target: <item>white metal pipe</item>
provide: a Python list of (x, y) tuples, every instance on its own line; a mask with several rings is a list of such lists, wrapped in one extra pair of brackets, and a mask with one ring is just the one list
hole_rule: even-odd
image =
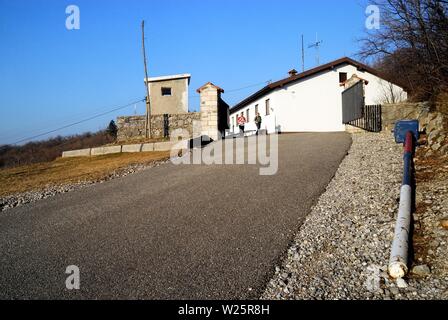
[(400, 198), (400, 202), (398, 216), (395, 229), (394, 239), (392, 245), (388, 269), (388, 272), (391, 277), (396, 279), (404, 277), (408, 271), (407, 263), (408, 261), (409, 237), (410, 232), (411, 212), (412, 188), (408, 185), (404, 185), (401, 187)]

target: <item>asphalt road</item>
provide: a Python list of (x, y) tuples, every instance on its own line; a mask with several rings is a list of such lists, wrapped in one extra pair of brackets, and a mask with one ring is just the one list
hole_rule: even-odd
[[(133, 175), (84, 188), (0, 213), (0, 298), (67, 299), (243, 299), (258, 298), (274, 271), (275, 264), (281, 257), (311, 207), (333, 176), (351, 143), (350, 135), (343, 133), (281, 135), (279, 141), (279, 169), (277, 175), (260, 177), (257, 165), (162, 165)], [(71, 264), (80, 268), (80, 290), (70, 290), (65, 288), (66, 268)]]

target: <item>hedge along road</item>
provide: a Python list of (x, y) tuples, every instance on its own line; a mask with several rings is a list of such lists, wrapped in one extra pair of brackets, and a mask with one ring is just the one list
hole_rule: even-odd
[[(98, 184), (6, 211), (0, 214), (0, 298), (112, 299), (142, 298), (147, 299), (250, 299), (259, 297), (274, 271), (274, 266), (279, 260), (310, 209), (332, 178), (352, 142), (347, 133), (317, 133), (279, 135), (279, 165), (277, 175), (260, 177), (258, 165), (178, 165), (168, 164), (142, 171), (136, 174)], [(66, 268), (71, 265), (79, 266), (80, 273), (80, 288), (73, 290), (66, 289)]]

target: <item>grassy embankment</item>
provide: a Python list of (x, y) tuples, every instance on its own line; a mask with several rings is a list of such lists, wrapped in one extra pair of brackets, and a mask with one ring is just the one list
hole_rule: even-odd
[(90, 157), (68, 158), (58, 158), (53, 161), (20, 166), (12, 168), (0, 169), (0, 196), (5, 196), (11, 194), (41, 189), (47, 186), (71, 183), (82, 181), (93, 181), (105, 177), (115, 170), (123, 169), (130, 165), (137, 164), (147, 164), (155, 161), (169, 158), (169, 152), (165, 151), (161, 152), (129, 153), (114, 154), (102, 156)]

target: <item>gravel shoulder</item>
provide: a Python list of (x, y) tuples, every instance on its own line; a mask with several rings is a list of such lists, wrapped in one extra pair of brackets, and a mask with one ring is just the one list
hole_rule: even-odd
[[(348, 155), (343, 161), (335, 176), (300, 228), (282, 263), (275, 268), (275, 274), (267, 286), (261, 299), (448, 299), (448, 282), (446, 244), (448, 231), (440, 227), (441, 212), (447, 213), (448, 203), (442, 193), (447, 194), (447, 179), (442, 185), (440, 180), (431, 179), (424, 183), (419, 183), (417, 170), (417, 208), (420, 201), (428, 200), (423, 218), (419, 218), (419, 211), (413, 216), (424, 223), (416, 234), (414, 241), (433, 239), (430, 245), (432, 249), (425, 245), (416, 252), (413, 272), (403, 281), (396, 282), (389, 279), (386, 271), (399, 203), (399, 192), (402, 174), (402, 147), (394, 142), (390, 134), (374, 134), (366, 133), (353, 135), (353, 143)], [(424, 200), (422, 194), (426, 194)]]

